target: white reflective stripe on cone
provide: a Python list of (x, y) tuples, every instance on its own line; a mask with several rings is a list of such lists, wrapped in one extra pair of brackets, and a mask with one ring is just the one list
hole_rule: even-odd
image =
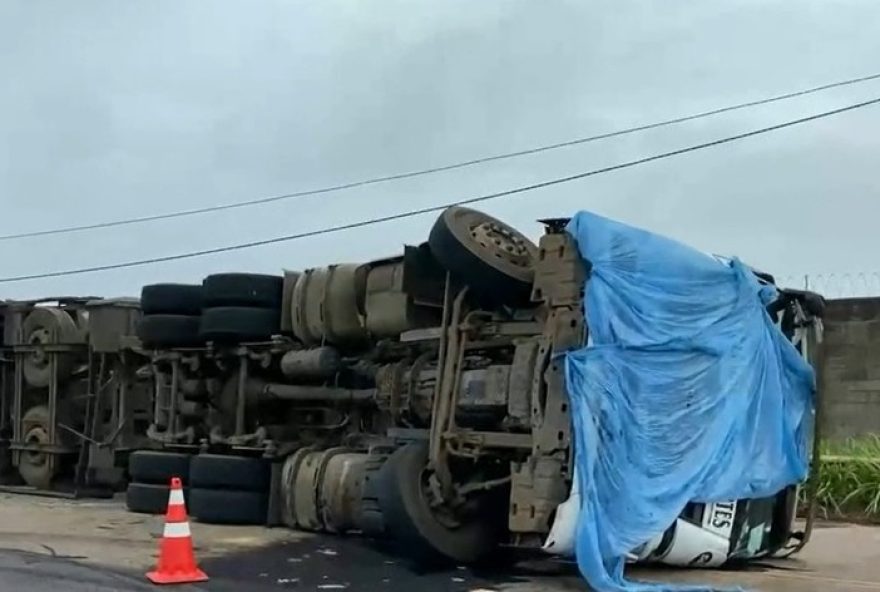
[(164, 527), (164, 537), (169, 538), (183, 538), (192, 536), (188, 520), (187, 522), (177, 523), (166, 523)]
[(171, 489), (169, 497), (169, 505), (184, 505), (184, 497), (182, 489)]

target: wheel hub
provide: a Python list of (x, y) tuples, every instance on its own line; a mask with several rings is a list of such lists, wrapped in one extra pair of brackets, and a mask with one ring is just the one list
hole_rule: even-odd
[[(37, 328), (29, 336), (28, 341), (29, 345), (41, 347), (50, 343), (51, 335), (48, 329), (44, 328)], [(48, 363), (48, 356), (44, 350), (40, 349), (30, 353), (30, 357), (34, 365), (41, 367), (45, 367)]]
[(440, 490), (440, 485), (433, 473), (426, 469), (420, 474), (421, 494), (427, 508), (430, 508), (431, 513), (436, 521), (448, 529), (454, 529), (460, 526), (461, 523), (455, 512), (444, 499)]
[(530, 267), (530, 253), (525, 241), (510, 229), (491, 221), (486, 221), (471, 228), (470, 233), (472, 238), (484, 249), (518, 267), (525, 268)]
[[(29, 445), (36, 445), (47, 444), (49, 440), (48, 432), (44, 426), (38, 425), (30, 428), (24, 436), (24, 442)], [(25, 450), (21, 457), (21, 461), (26, 462), (30, 465), (36, 467), (41, 467), (47, 464), (49, 459), (47, 453), (37, 450)]]

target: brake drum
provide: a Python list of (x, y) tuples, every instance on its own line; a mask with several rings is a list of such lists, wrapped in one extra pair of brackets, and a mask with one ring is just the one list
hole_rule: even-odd
[(321, 482), (319, 501), (321, 517), (327, 531), (334, 533), (343, 533), (360, 527), (361, 500), (367, 464), (370, 457), (366, 454), (349, 452), (335, 455), (328, 459)]
[[(35, 350), (27, 354), (23, 360), (23, 373), (26, 381), (31, 387), (40, 388), (48, 386), (52, 380), (51, 369), (51, 354), (44, 351), (43, 346), (62, 344), (67, 345), (85, 343), (86, 339), (85, 333), (68, 313), (58, 308), (42, 307), (35, 307), (26, 317), (22, 325), (23, 343), (32, 346), (37, 346)], [(70, 375), (73, 369), (74, 361), (72, 354), (60, 353), (56, 356), (58, 382), (64, 382)]]

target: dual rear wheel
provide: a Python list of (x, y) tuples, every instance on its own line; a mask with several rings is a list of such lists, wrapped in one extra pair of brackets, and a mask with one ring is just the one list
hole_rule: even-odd
[(172, 477), (180, 478), (184, 486), (184, 494), (189, 515), (202, 522), (216, 524), (265, 524), (267, 512), (270, 466), (266, 459), (210, 454), (192, 455), (181, 453), (150, 451), (139, 451), (132, 453), (129, 463), (129, 472), (132, 480), (127, 490), (126, 503), (129, 511), (150, 514), (163, 514), (166, 510), (169, 497), (169, 484)]

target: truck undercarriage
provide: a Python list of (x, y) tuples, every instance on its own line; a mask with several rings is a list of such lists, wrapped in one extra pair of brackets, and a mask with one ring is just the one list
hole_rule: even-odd
[[(584, 317), (584, 286), (590, 274), (562, 220), (543, 220), (544, 232), (537, 245), (511, 227), (480, 212), (458, 207), (443, 212), (425, 244), (406, 247), (402, 255), (363, 264), (338, 265), (275, 276), (216, 274), (199, 285), (158, 284), (144, 287), (138, 311), (118, 302), (92, 300), (7, 307), (1, 435), (7, 438), (12, 464), (29, 485), (46, 489), (58, 472), (55, 465), (75, 451), (79, 482), (110, 482), (113, 469), (128, 468), (128, 506), (135, 511), (163, 511), (169, 476), (183, 477), (191, 515), (204, 521), (264, 523), (314, 531), (360, 532), (392, 541), (404, 553), (420, 561), (476, 562), (504, 548), (572, 554), (577, 505), (569, 401), (565, 388), (562, 353), (586, 345), (589, 333)], [(632, 559), (686, 565), (718, 565), (779, 552), (791, 542), (797, 492), (793, 487), (768, 500), (690, 505), (666, 533), (633, 552)], [(821, 297), (783, 290), (770, 313), (806, 358), (811, 359), (821, 328)], [(33, 315), (52, 315), (48, 330), (27, 325)], [(59, 448), (67, 432), (80, 441), (78, 446)], [(78, 419), (62, 426), (61, 410)]]

